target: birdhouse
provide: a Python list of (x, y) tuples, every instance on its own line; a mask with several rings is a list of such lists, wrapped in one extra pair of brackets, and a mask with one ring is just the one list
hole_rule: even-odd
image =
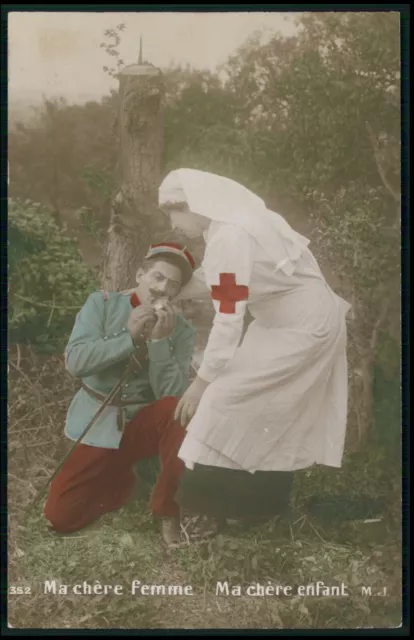
[(123, 68), (116, 77), (120, 80), (124, 76), (156, 76), (161, 75), (161, 71), (154, 66), (143, 59), (143, 53), (142, 36), (140, 39), (140, 47), (138, 59), (137, 63), (128, 65)]

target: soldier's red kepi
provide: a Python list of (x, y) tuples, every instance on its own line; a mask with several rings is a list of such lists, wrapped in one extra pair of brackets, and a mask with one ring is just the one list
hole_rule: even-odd
[(188, 282), (192, 276), (195, 268), (195, 261), (193, 257), (186, 247), (184, 247), (177, 243), (163, 242), (164, 243), (153, 244), (151, 245), (145, 258), (146, 259), (167, 254), (171, 256), (174, 256), (177, 261), (180, 261), (185, 270), (186, 276), (185, 280)]

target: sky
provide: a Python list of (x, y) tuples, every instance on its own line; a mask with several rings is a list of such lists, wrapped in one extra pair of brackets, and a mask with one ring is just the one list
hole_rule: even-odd
[(121, 58), (128, 64), (137, 62), (140, 34), (143, 38), (144, 58), (156, 66), (165, 67), (173, 63), (190, 64), (193, 68), (214, 69), (221, 64), (258, 29), (268, 33), (276, 31), (286, 36), (292, 35), (296, 31), (293, 22), (294, 14), (277, 12), (197, 13), (162, 12), (122, 13), (107, 11), (102, 13), (84, 12), (51, 12), (10, 12), (8, 16), (9, 60), (9, 92), (11, 97), (32, 94), (63, 97), (70, 99), (80, 96), (97, 97), (107, 94), (116, 83), (103, 72), (102, 67), (113, 61), (99, 45), (104, 39), (104, 31), (121, 23), (125, 24), (120, 50)]

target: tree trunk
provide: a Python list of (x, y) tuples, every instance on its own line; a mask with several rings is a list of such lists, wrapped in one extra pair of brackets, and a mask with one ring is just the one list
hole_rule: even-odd
[(350, 445), (353, 452), (360, 450), (364, 447), (366, 443), (373, 426), (374, 392), (374, 367), (377, 354), (379, 336), (391, 305), (391, 298), (384, 293), (384, 300), (376, 320), (372, 328), (368, 341), (358, 336), (354, 336), (354, 345), (359, 355), (358, 362), (358, 366), (353, 368), (354, 378), (353, 390), (354, 400), (354, 406), (357, 422), (357, 433), (355, 441)]
[(157, 227), (160, 216), (158, 212), (158, 187), (160, 183), (160, 171), (163, 142), (163, 125), (162, 102), (164, 86), (161, 73), (154, 66), (137, 64), (125, 67), (120, 74), (118, 123), (120, 147), (119, 166), (119, 180), (120, 188), (113, 201), (109, 226), (107, 247), (102, 269), (101, 280), (103, 288), (113, 291), (118, 291), (134, 286), (136, 271), (152, 240), (153, 232)]

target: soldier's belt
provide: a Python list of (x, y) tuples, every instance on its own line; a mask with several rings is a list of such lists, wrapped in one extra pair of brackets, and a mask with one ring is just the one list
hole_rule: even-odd
[[(134, 400), (131, 399), (127, 400), (121, 398), (121, 386), (117, 393), (111, 402), (108, 403), (108, 406), (114, 406), (118, 408), (118, 412), (117, 421), (118, 430), (122, 432), (125, 426), (125, 418), (123, 408), (129, 406), (138, 405), (139, 403), (136, 399)], [(98, 400), (106, 401), (107, 395), (96, 391), (88, 386), (82, 382), (81, 385), (82, 389), (86, 391), (90, 396)]]

